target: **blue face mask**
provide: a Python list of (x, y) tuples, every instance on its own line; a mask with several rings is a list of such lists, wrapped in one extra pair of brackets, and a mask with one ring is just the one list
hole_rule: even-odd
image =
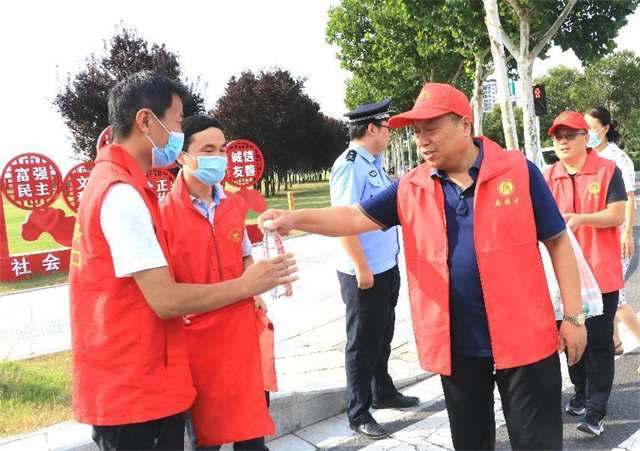
[(158, 168), (167, 167), (172, 165), (182, 150), (184, 142), (184, 134), (172, 131), (170, 132), (155, 115), (151, 110), (152, 115), (169, 135), (168, 143), (163, 147), (157, 147), (148, 135), (146, 136), (153, 146), (152, 151), (152, 168)]
[(196, 157), (187, 153), (184, 154), (192, 158), (197, 158), (198, 165), (198, 169), (192, 172), (193, 174), (199, 181), (208, 186), (212, 186), (221, 182), (225, 177), (227, 166), (227, 157), (221, 156), (200, 156)]
[(603, 130), (604, 130), (604, 126), (600, 131), (594, 132), (596, 131), (590, 131), (589, 134), (589, 141), (587, 146), (590, 148), (594, 148), (598, 147), (601, 143), (603, 139), (599, 137), (599, 133)]

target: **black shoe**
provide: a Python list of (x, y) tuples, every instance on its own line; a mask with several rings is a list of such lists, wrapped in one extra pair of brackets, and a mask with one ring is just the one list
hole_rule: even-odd
[(585, 400), (584, 395), (580, 394), (574, 394), (568, 403), (565, 407), (565, 412), (571, 415), (578, 416), (586, 414), (586, 408), (584, 404)]
[(372, 401), (372, 408), (376, 409), (395, 408), (406, 408), (415, 406), (420, 403), (420, 399), (417, 397), (409, 396), (405, 396), (399, 393), (393, 397), (385, 401)]
[(585, 416), (585, 420), (578, 425), (577, 429), (584, 432), (598, 436), (602, 434), (604, 430), (603, 421), (603, 416), (596, 413), (596, 412), (589, 410)]
[(356, 425), (350, 424), (350, 428), (354, 431), (368, 438), (376, 440), (382, 439), (388, 437), (389, 435), (388, 431), (380, 425), (373, 419), (366, 423), (360, 425)]

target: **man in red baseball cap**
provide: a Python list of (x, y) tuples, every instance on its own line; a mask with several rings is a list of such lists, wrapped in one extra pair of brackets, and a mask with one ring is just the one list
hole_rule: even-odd
[(545, 171), (544, 177), (568, 225), (572, 229), (602, 293), (604, 314), (587, 319), (586, 324), (588, 339), (584, 356), (577, 364), (568, 368), (575, 393), (564, 409), (568, 414), (585, 417), (577, 428), (581, 431), (598, 436), (604, 431), (603, 419), (607, 412), (607, 402), (613, 384), (614, 368), (613, 320), (617, 309), (619, 291), (624, 285), (620, 256), (621, 252), (619, 225), (623, 224), (627, 195), (621, 172), (614, 161), (599, 157), (597, 152), (589, 148), (589, 126), (581, 113), (566, 111), (557, 116), (548, 132), (553, 138), (555, 151), (560, 160)]
[[(412, 110), (389, 119), (390, 127), (412, 126), (419, 152), (426, 161), (380, 193), (355, 205), (317, 210), (267, 211), (259, 219), (259, 224), (268, 219), (275, 220), (271, 228), (296, 229), (332, 236), (347, 236), (402, 225), (413, 324), (420, 363), (425, 370), (441, 374), (455, 449), (491, 449), (495, 448), (494, 385), (499, 387), (512, 448), (517, 449), (562, 449), (561, 380), (558, 352), (568, 350), (569, 365), (579, 361), (586, 342), (586, 332), (579, 320), (582, 310), (577, 264), (566, 230), (566, 225), (539, 170), (518, 151), (506, 151), (488, 138), (472, 136), (472, 113), (467, 97), (449, 84), (427, 83), (422, 89)], [(566, 315), (558, 334), (538, 246), (541, 240), (549, 251), (562, 293)]]

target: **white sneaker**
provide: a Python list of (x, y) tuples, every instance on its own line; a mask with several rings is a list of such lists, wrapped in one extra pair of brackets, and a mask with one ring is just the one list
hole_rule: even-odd
[(603, 422), (604, 424), (603, 417), (590, 410), (585, 417), (585, 421), (582, 422), (578, 425), (577, 429), (583, 432), (589, 433), (596, 436), (600, 436), (604, 430)]

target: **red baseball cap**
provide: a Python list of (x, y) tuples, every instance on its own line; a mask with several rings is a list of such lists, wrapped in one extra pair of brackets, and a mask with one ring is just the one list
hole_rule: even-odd
[(564, 111), (555, 118), (552, 126), (548, 131), (548, 135), (551, 136), (553, 135), (555, 130), (560, 126), (565, 126), (573, 129), (580, 130), (584, 130), (589, 132), (589, 127), (584, 117), (581, 113), (570, 111)]
[(413, 109), (395, 116), (389, 119), (389, 126), (393, 128), (398, 128), (410, 125), (416, 120), (423, 120), (436, 118), (449, 113), (454, 113), (460, 116), (467, 116), (473, 122), (473, 115), (469, 100), (466, 95), (452, 86), (447, 84), (435, 83), (426, 83), (423, 87), (414, 105)]

